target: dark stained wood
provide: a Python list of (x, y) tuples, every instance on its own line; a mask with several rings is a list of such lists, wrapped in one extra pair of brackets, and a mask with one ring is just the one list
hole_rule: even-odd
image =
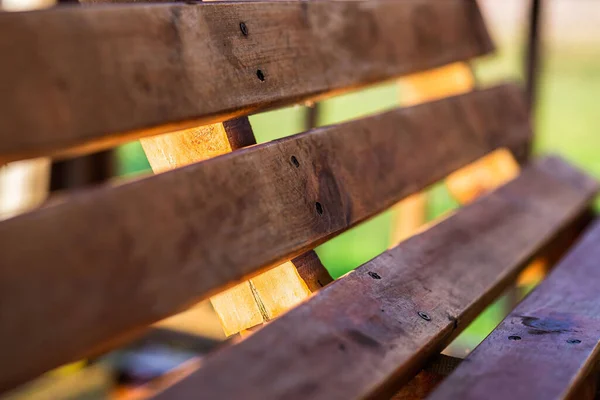
[(226, 134), (232, 149), (235, 150), (254, 145), (257, 143), (250, 123), (248, 117), (245, 116), (239, 117), (232, 120), (224, 121), (223, 124)]
[(305, 106), (305, 115), (304, 119), (305, 123), (304, 122), (305, 129), (312, 129), (318, 126), (319, 118), (321, 111), (321, 103), (317, 102), (310, 106)]
[(112, 188), (95, 189), (76, 194), (68, 200), (0, 223), (0, 354), (0, 388), (12, 385), (63, 363), (78, 359), (114, 344), (120, 334), (129, 333), (182, 310), (215, 293), (304, 252), (381, 211), (497, 147), (518, 145), (530, 135), (522, 94), (517, 87), (508, 85), (327, 127), (237, 151), (196, 164)]
[[(408, 399), (424, 399), (458, 366), (462, 359), (448, 356), (442, 354), (427, 363), (425, 368), (405, 385), (394, 395), (393, 400)], [(568, 250), (575, 240), (577, 240), (593, 220), (592, 210), (589, 209), (584, 212), (538, 251), (537, 259), (543, 256), (547, 267), (553, 267), (558, 261)], [(590, 398), (590, 394), (594, 394), (597, 386), (598, 375), (592, 373), (580, 390), (575, 393), (572, 398), (578, 400)]]
[(52, 163), (51, 171), (50, 188), (51, 191), (63, 191), (69, 189), (79, 189), (83, 187), (104, 183), (115, 176), (115, 155), (114, 150), (104, 150), (99, 152), (70, 159), (56, 161)]
[(577, 392), (598, 360), (600, 335), (600, 302), (598, 298), (598, 283), (600, 279), (600, 222), (596, 222), (543, 283), (537, 288), (469, 355), (465, 361), (439, 388), (431, 398), (436, 400), (447, 399), (564, 399), (573, 392)]
[[(11, 55), (0, 63), (0, 121), (0, 163), (45, 154), (60, 155), (96, 150), (141, 137), (221, 121), (264, 109), (321, 97), (409, 73), (484, 54), (493, 48), (475, 2), (459, 0), (384, 1), (374, 0), (367, 2), (346, 1), (326, 2), (223, 2), (184, 4), (128, 4), (84, 7), (63, 7), (33, 12), (0, 14), (0, 52)], [(242, 21), (248, 27), (246, 36), (239, 27)]]
[(325, 286), (333, 281), (333, 279), (322, 263), (314, 250), (311, 250), (293, 259), (292, 262), (296, 267), (300, 276), (307, 285), (310, 291), (314, 292)]
[(354, 399), (388, 394), (391, 382), (407, 381), (468, 324), (486, 306), (510, 284), (532, 256), (585, 208), (598, 188), (597, 183), (556, 158), (544, 159), (525, 169), (519, 177), (492, 193), (467, 206), (454, 215), (428, 230), (409, 239), (321, 290), (309, 300), (237, 345), (208, 356), (200, 369), (186, 379), (163, 392), (159, 399), (192, 398), (201, 399), (234, 398), (257, 399)]

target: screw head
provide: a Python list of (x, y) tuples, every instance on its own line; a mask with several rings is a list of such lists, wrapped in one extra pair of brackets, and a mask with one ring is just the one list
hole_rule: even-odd
[(240, 22), (239, 26), (241, 31), (244, 36), (248, 36), (248, 29), (245, 23), (244, 22)]
[(382, 279), (380, 278), (382, 277), (378, 274), (374, 272), (369, 271), (368, 274), (371, 278), (378, 280)]
[(431, 317), (426, 312), (420, 311), (419, 310), (418, 314), (422, 319), (427, 321), (431, 321)]

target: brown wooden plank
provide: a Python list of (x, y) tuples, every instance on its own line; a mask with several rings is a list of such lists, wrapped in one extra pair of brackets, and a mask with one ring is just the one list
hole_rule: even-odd
[(600, 248), (600, 222), (596, 222), (542, 284), (537, 288), (469, 355), (465, 361), (439, 388), (431, 398), (436, 400), (449, 399), (564, 399), (577, 391), (598, 360), (600, 335), (600, 302), (598, 295)]
[(397, 384), (407, 380), (423, 367), (427, 359), (438, 352), (512, 281), (530, 258), (562, 228), (572, 222), (591, 200), (598, 187), (597, 183), (556, 158), (548, 158), (525, 169), (519, 177), (489, 195), (485, 196), (428, 230), (409, 239), (321, 290), (308, 301), (235, 346), (208, 356), (201, 368), (185, 380), (162, 393), (158, 399), (184, 398), (309, 399), (356, 399), (390, 393), (390, 382)]
[[(36, 12), (0, 14), (0, 53), (12, 55), (0, 64), (0, 119), (3, 124), (0, 133), (0, 162), (43, 154), (59, 155), (72, 148), (87, 152), (141, 137), (220, 121), (259, 110), (315, 98), (455, 61), (477, 56), (489, 51), (492, 46), (475, 2), (459, 0), (424, 0), (404, 2), (374, 0), (369, 2), (344, 1), (328, 2), (227, 2), (184, 4), (126, 4), (109, 6), (65, 7)], [(239, 27), (243, 21), (247, 35)]]
[(91, 351), (104, 349), (109, 339), (181, 311), (202, 299), (306, 251), (428, 185), (495, 148), (517, 146), (529, 136), (528, 118), (524, 111), (522, 94), (516, 86), (507, 85), (323, 128), (249, 148), (119, 186), (84, 191), (63, 202), (0, 223), (0, 305), (0, 371), (0, 387), (15, 383), (59, 364), (86, 356)]
[[(463, 359), (445, 356), (441, 353), (442, 358), (436, 357), (429, 361), (424, 369), (400, 389), (393, 398), (402, 397), (417, 399), (426, 398), (437, 387), (439, 383), (455, 369)], [(589, 208), (576, 219), (572, 222), (550, 241), (548, 242), (539, 250), (535, 260), (541, 260), (548, 267), (554, 266), (562, 256), (564, 256), (570, 247), (590, 225), (593, 220), (593, 211)], [(592, 376), (586, 383), (585, 388), (581, 388), (586, 392), (591, 392), (597, 384)], [(532, 268), (532, 263), (530, 263), (519, 275), (517, 283), (522, 279), (524, 274)], [(573, 399), (583, 399), (588, 397), (573, 397)]]

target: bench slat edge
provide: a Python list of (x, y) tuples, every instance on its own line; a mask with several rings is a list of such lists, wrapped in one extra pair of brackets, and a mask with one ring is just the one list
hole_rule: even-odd
[[(130, 4), (77, 7), (58, 7), (50, 10), (0, 14), (0, 52), (11, 55), (0, 65), (0, 119), (3, 125), (0, 134), (0, 163), (42, 155), (63, 155), (97, 150), (145, 136), (212, 123), (274, 107), (294, 104), (456, 61), (478, 56), (490, 51), (492, 46), (475, 2), (458, 0), (382, 1), (308, 2), (304, 1), (274, 2)], [(245, 23), (247, 35), (239, 27)]]

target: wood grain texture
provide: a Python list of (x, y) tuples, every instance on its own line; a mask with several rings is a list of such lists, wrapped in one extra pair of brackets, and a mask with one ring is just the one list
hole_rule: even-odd
[(430, 399), (458, 399), (565, 399), (577, 391), (597, 362), (600, 354), (600, 302), (598, 298), (600, 247), (600, 222), (596, 222), (546, 279), (466, 358), (464, 363), (441, 385)]
[(158, 173), (188, 165), (231, 152), (233, 150), (256, 144), (256, 141), (248, 117), (240, 117), (225, 122), (206, 125), (160, 135), (156, 135), (139, 139), (154, 173)]
[(252, 289), (256, 294), (257, 299), (265, 312), (263, 316), (266, 323), (278, 317), (310, 296), (311, 292), (292, 262), (288, 261), (280, 265), (252, 278), (250, 282)]
[[(296, 308), (237, 345), (209, 355), (200, 370), (159, 395), (158, 399), (190, 398), (301, 399), (356, 399), (389, 394), (390, 383), (406, 382), (436, 354), (512, 281), (531, 257), (563, 228), (573, 221), (592, 199), (598, 183), (555, 158), (544, 159), (525, 169), (519, 177), (492, 193), (479, 199), (429, 230), (410, 238), (318, 292), (307, 302)], [(260, 362), (248, 369), (249, 362), (260, 358)]]
[[(248, 117), (239, 117), (228, 123), (216, 123), (161, 135), (157, 135), (140, 139), (143, 149), (154, 172), (159, 173), (188, 165), (231, 152), (234, 148), (238, 148), (245, 143), (257, 144)], [(263, 323), (264, 308), (259, 305), (258, 295), (250, 282), (243, 282), (214, 296), (210, 300), (225, 335), (229, 336), (259, 324)]]
[(225, 121), (222, 123), (230, 145), (233, 150), (239, 149), (257, 144), (256, 139), (249, 120), (248, 117), (241, 117)]
[(320, 244), (496, 148), (517, 146), (530, 134), (519, 88), (508, 85), (327, 127), (259, 145), (112, 188), (101, 188), (77, 193), (66, 201), (0, 223), (0, 327), (0, 352), (1, 387), (23, 380), (61, 363), (81, 358), (94, 351), (105, 349), (111, 339), (188, 308), (204, 298), (292, 258)]
[(217, 123), (149, 137), (140, 139), (141, 144), (154, 173), (160, 173), (212, 158), (217, 156), (231, 152), (232, 149), (222, 123)]
[[(248, 282), (239, 284), (211, 298), (211, 302), (220, 320), (225, 334), (229, 336), (275, 318), (310, 295), (307, 284), (300, 276), (291, 262), (286, 262), (253, 278)], [(140, 139), (142, 145), (154, 172), (157, 173), (195, 163), (257, 143), (248, 118), (244, 116), (220, 123), (206, 125), (191, 129)], [(304, 267), (306, 277), (327, 276), (327, 272), (320, 263), (309, 263)], [(307, 271), (308, 267), (321, 267), (321, 270)], [(315, 280), (310, 286), (314, 287), (319, 284)]]
[[(73, 154), (68, 150), (90, 151), (149, 135), (169, 132), (221, 121), (265, 109), (317, 98), (417, 71), (480, 55), (491, 50), (492, 46), (475, 1), (438, 0), (396, 1), (374, 0), (368, 1), (305, 2), (226, 2), (183, 4), (128, 4), (84, 7), (63, 7), (37, 12), (0, 14), (0, 52), (12, 55), (0, 64), (0, 119), (3, 123), (0, 139), (0, 163), (41, 154)], [(242, 21), (248, 27), (246, 36), (239, 27)]]
[(227, 337), (264, 323), (263, 311), (259, 305), (256, 294), (252, 289), (250, 281), (248, 280), (234, 286), (212, 296), (210, 300), (214, 310), (219, 319), (223, 331)]
[(319, 257), (313, 249), (293, 259), (292, 262), (297, 269), (300, 276), (306, 283), (311, 292), (315, 292), (333, 281), (332, 277), (321, 261)]

